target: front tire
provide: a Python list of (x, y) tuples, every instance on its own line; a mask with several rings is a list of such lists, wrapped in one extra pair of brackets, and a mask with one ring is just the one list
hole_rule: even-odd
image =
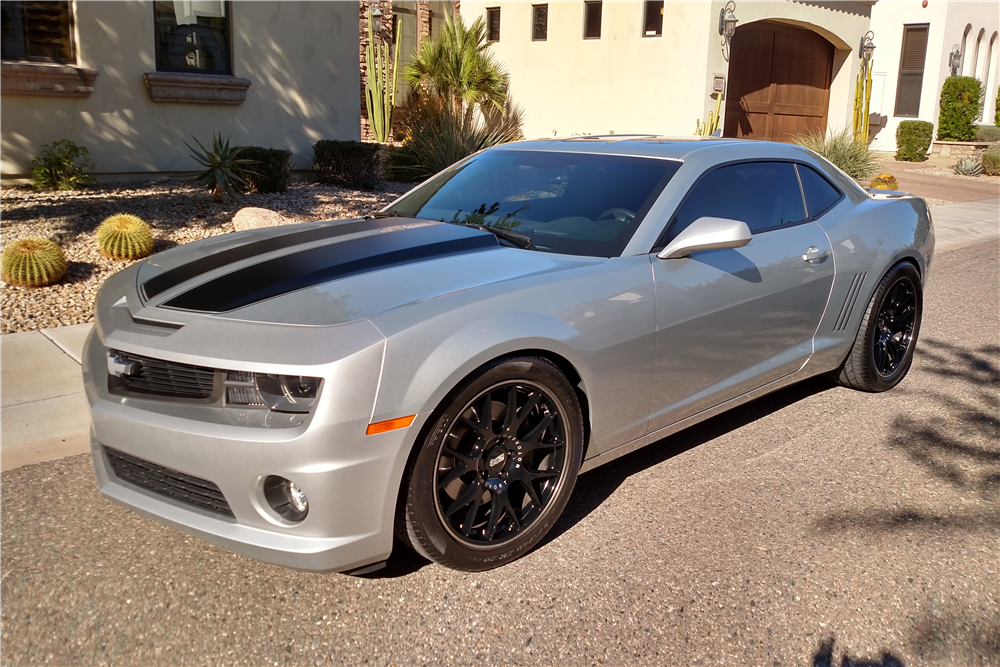
[(429, 560), (458, 570), (479, 571), (494, 568), (524, 555), (546, 535), (561, 514), (573, 490), (583, 452), (583, 414), (574, 389), (564, 375), (547, 360), (532, 357), (498, 359), (479, 370), (445, 401), (444, 408), (412, 461), (405, 478), (405, 503), (399, 520), (412, 547)]
[(900, 262), (891, 268), (877, 287), (867, 308), (851, 351), (841, 368), (832, 375), (837, 384), (864, 391), (881, 392), (893, 388), (905, 377), (911, 365), (922, 316), (922, 291), (920, 277), (915, 267), (908, 262)]

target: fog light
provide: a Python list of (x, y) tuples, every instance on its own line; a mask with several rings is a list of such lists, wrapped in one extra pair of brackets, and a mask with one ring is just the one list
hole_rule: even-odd
[(264, 480), (263, 489), (265, 498), (271, 509), (281, 517), (289, 521), (297, 522), (303, 520), (308, 512), (308, 501), (305, 493), (292, 481), (279, 476), (269, 476)]

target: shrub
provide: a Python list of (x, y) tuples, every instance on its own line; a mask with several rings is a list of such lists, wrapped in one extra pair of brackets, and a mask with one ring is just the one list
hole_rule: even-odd
[(1000, 127), (992, 126), (978, 126), (976, 129), (976, 135), (975, 139), (976, 141), (993, 143), (1000, 142)]
[(257, 146), (244, 146), (238, 148), (242, 157), (249, 161), (249, 169), (241, 169), (237, 170), (238, 175), (246, 182), (245, 191), (256, 191), (262, 193), (280, 193), (286, 191), (290, 182), (292, 167), (291, 158), (292, 152), (286, 150), (265, 148)]
[(839, 132), (828, 135), (818, 133), (794, 137), (792, 141), (815, 152), (824, 157), (852, 178), (861, 181), (868, 179), (877, 167), (876, 159), (869, 152), (867, 143), (856, 141), (851, 130), (845, 128)]
[(954, 76), (946, 79), (941, 90), (937, 140), (970, 141), (975, 138), (976, 132), (974, 121), (979, 114), (982, 89), (981, 82), (973, 77)]
[(408, 160), (413, 166), (409, 168), (416, 178), (426, 178), (483, 149), (521, 138), (520, 127), (520, 110), (512, 106), (513, 115), (501, 110), (497, 116), (485, 115), (485, 121), (479, 120), (472, 106), (463, 110), (439, 99), (422, 99), (409, 113), (410, 137), (400, 151), (407, 154), (396, 161)]
[(320, 182), (337, 184), (366, 189), (373, 189), (382, 181), (380, 158), (380, 144), (351, 141), (320, 140), (314, 144), (314, 169)]
[(934, 126), (929, 121), (902, 121), (899, 125), (896, 132), (897, 149), (895, 159), (899, 161), (921, 162), (926, 159), (926, 154), (932, 142)]
[(37, 237), (30, 237), (16, 241), (5, 248), (0, 256), (0, 277), (9, 284), (17, 286), (34, 287), (49, 285), (58, 281), (66, 274), (67, 264), (62, 250), (59, 245), (48, 239)]
[(886, 173), (877, 175), (871, 182), (870, 185), (870, 189), (893, 190), (898, 190), (898, 180), (893, 175)]
[(116, 259), (132, 260), (147, 256), (152, 252), (154, 241), (152, 234), (147, 224), (139, 217), (131, 214), (119, 213), (106, 218), (99, 227), (96, 234), (96, 239), (101, 252), (107, 256)]
[(41, 155), (32, 159), (32, 173), (35, 190), (76, 190), (93, 183), (94, 179), (85, 172), (94, 168), (94, 163), (89, 158), (89, 152), (86, 147), (78, 146), (71, 140), (65, 139), (48, 144), (43, 144)]
[(222, 135), (213, 133), (213, 150), (206, 149), (197, 138), (193, 137), (201, 150), (200, 154), (184, 142), (191, 152), (191, 156), (206, 170), (194, 175), (194, 180), (212, 191), (216, 201), (222, 201), (223, 191), (235, 199), (243, 194), (241, 190), (247, 184), (237, 172), (246, 173), (251, 170), (251, 161), (238, 157), (242, 150), (239, 146), (231, 149), (228, 138), (223, 142)]
[(957, 174), (967, 176), (979, 176), (983, 171), (982, 165), (977, 161), (971, 158), (966, 158), (959, 161), (953, 168), (954, 172)]
[(417, 159), (412, 150), (405, 145), (401, 147), (393, 146), (383, 146), (383, 170), (387, 181), (416, 182), (422, 180), (417, 173), (421, 171), (418, 167)]
[(1000, 175), (1000, 151), (988, 151), (982, 154), (982, 167), (985, 174), (993, 176)]

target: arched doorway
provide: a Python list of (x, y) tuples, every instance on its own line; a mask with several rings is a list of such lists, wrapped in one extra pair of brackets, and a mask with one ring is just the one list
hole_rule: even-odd
[(834, 47), (827, 39), (807, 29), (765, 21), (738, 26), (731, 43), (728, 87), (724, 136), (786, 141), (799, 134), (826, 132), (834, 51)]

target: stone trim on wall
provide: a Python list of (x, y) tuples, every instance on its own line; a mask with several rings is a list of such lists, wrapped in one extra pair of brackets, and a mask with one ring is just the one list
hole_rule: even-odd
[(87, 98), (94, 92), (94, 83), (99, 74), (98, 70), (61, 64), (15, 62), (3, 62), (0, 66), (0, 93), (5, 95), (44, 96), (54, 97)]
[(238, 77), (222, 75), (158, 72), (146, 72), (143, 77), (153, 102), (170, 103), (239, 105), (246, 101), (248, 89), (252, 82), (248, 79)]

